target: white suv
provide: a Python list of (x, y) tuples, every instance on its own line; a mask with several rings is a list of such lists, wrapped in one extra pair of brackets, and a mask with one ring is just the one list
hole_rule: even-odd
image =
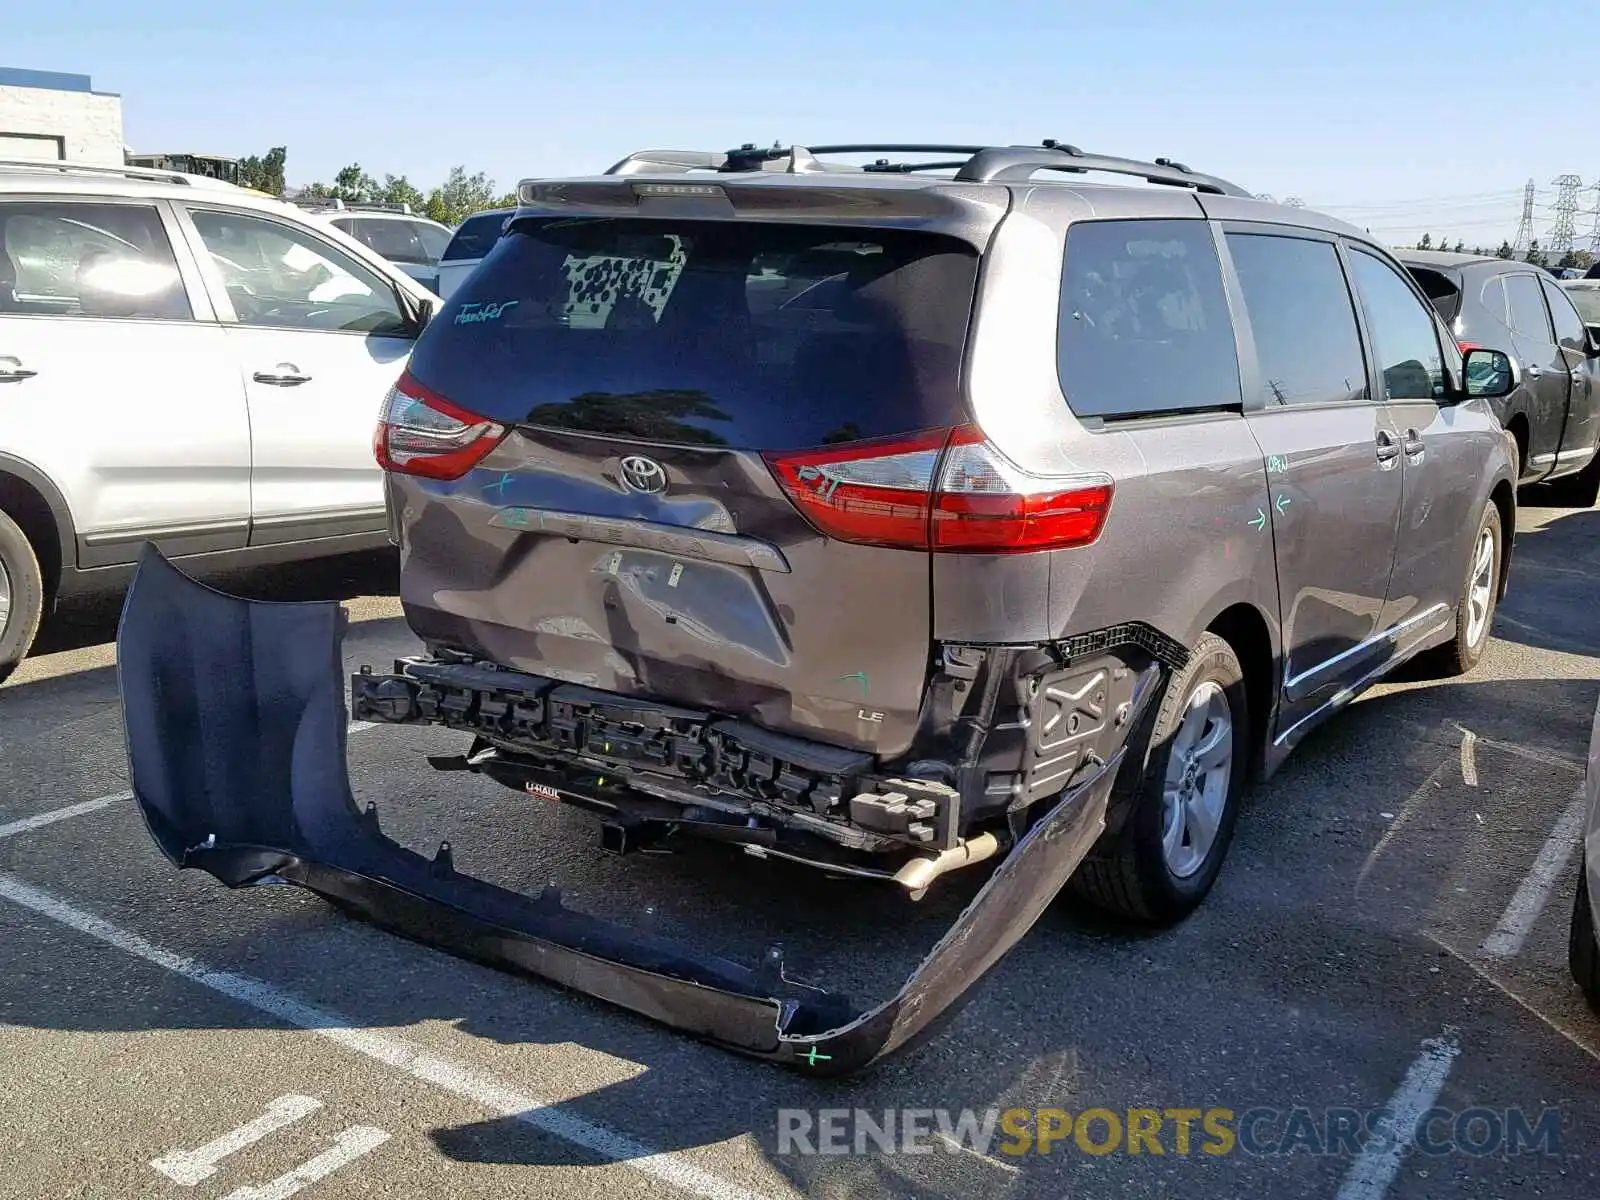
[(0, 680), (25, 656), (43, 615), (62, 594), (121, 584), (146, 541), (187, 559), (191, 568), (298, 559), (382, 546), (388, 542), (382, 478), (370, 445), (378, 411), (438, 299), (363, 244), (277, 200), (213, 180), (153, 170), (0, 160)]
[(432, 291), (439, 292), (440, 260), (455, 233), (450, 227), (413, 213), (407, 205), (348, 203), (335, 200), (328, 202), (295, 202), (310, 219), (327, 224), (354, 238)]

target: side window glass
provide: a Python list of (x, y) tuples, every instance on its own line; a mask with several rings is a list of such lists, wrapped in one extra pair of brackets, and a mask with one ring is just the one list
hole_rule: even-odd
[(1582, 353), (1587, 345), (1587, 334), (1585, 325), (1565, 291), (1552, 282), (1540, 279), (1540, 284), (1545, 293), (1554, 324), (1557, 341), (1566, 348)]
[(1358, 249), (1351, 250), (1352, 271), (1363, 304), (1388, 400), (1432, 400), (1444, 394), (1443, 364), (1434, 315), (1391, 267), (1376, 257)]
[(1504, 285), (1500, 276), (1493, 276), (1483, 285), (1480, 296), (1483, 308), (1496, 320), (1508, 329), (1510, 328), (1510, 319)]
[(1353, 302), (1335, 246), (1329, 242), (1287, 236), (1229, 233), (1226, 238), (1241, 287), (1253, 335), (1266, 401), (1287, 406), (1368, 400), (1367, 374)]
[[(1211, 227), (1201, 220), (1082, 221), (1068, 229), (1058, 330), (1058, 376), (1070, 409), (1078, 416), (1133, 416), (1240, 406), (1241, 398), (1236, 345)], [(803, 294), (786, 303), (806, 304)], [(825, 276), (815, 289), (829, 286)]]
[(193, 312), (171, 246), (155, 207), (96, 203), (20, 201), (0, 206), (0, 312), (63, 316), (177, 320), (193, 319)]
[(408, 326), (392, 288), (381, 276), (312, 234), (269, 219), (223, 210), (191, 209), (189, 213), (224, 283), (238, 319), (241, 324), (325, 331), (345, 331), (394, 336), (404, 335)]
[(1512, 326), (1517, 333), (1532, 340), (1549, 344), (1555, 341), (1538, 280), (1530, 274), (1515, 274), (1505, 277), (1505, 285), (1508, 296)]

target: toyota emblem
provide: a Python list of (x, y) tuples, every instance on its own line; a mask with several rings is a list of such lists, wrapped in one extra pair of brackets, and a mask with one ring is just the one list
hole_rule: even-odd
[(635, 492), (651, 494), (663, 492), (667, 484), (667, 476), (664, 468), (652, 459), (638, 455), (630, 455), (622, 458), (619, 465), (620, 477), (625, 487)]

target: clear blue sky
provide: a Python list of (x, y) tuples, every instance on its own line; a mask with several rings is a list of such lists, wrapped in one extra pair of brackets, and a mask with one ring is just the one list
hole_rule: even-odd
[[(1179, 4), (998, 1), (974, 4), (818, 0), (802, 5), (638, 3), (634, 0), (548, 5), (286, 0), (244, 5), (188, 0), (78, 0), (74, 7), (16, 0), (3, 20), (0, 65), (92, 74), (97, 88), (123, 94), (126, 140), (135, 150), (198, 150), (239, 156), (286, 144), (291, 184), (326, 178), (353, 160), (375, 175), (404, 174), (426, 189), (455, 163), (486, 172), (506, 190), (521, 176), (594, 170), (646, 144), (721, 149), (747, 141), (914, 140), (1009, 142), (1058, 137), (1089, 149), (1138, 157), (1170, 156), (1281, 198), (1294, 195), (1402, 241), (1424, 231), (1494, 241), (1514, 232), (1522, 183), (1540, 182), (1540, 224), (1549, 224), (1550, 179), (1566, 171), (1600, 182), (1600, 76), (1578, 48), (1594, 42), (1595, 24), (1579, 4), (1532, 0), (1488, 6), (1477, 0), (1357, 0), (1316, 4), (1231, 0)], [(1581, 217), (1579, 245), (1586, 245), (1594, 217)]]

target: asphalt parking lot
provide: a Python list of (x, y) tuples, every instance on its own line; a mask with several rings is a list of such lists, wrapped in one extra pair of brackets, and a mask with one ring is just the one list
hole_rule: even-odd
[[(1600, 1021), (1583, 1006), (1565, 970), (1565, 941), (1575, 873), (1573, 800), (1600, 681), (1600, 511), (1525, 510), (1509, 594), (1483, 666), (1462, 681), (1387, 684), (1315, 735), (1251, 802), (1216, 893), (1183, 927), (1154, 935), (1134, 933), (1059, 902), (936, 1040), (854, 1079), (828, 1084), (739, 1059), (590, 1000), (461, 962), (355, 922), (292, 887), (229, 892), (206, 876), (177, 875), (150, 842), (128, 798), (111, 646), (115, 602), (64, 611), (0, 698), (0, 1124), (3, 1197), (195, 1197), (218, 1200), (428, 1195), (985, 1196), (1590, 1197), (1600, 1193)], [(431, 772), (424, 756), (457, 747), (457, 735), (373, 726), (349, 735), (357, 800), (378, 802), (385, 829), (419, 849), (450, 839), (458, 869), (528, 890), (556, 880), (574, 906), (654, 926), (752, 961), (773, 940), (791, 946), (792, 970), (864, 996), (890, 992), (953, 917), (978, 881), (954, 876), (917, 906), (865, 884), (829, 881), (707, 847), (670, 856), (605, 857), (586, 819), (467, 776)], [(1046, 1154), (940, 1149), (933, 1153), (801, 1154), (779, 1143), (780, 1110), (950, 1109), (1271, 1111), (1227, 1154), (1180, 1150), (1092, 1153), (1067, 1137)], [(1398, 1111), (1559, 1113), (1559, 1137), (1537, 1153), (1366, 1149), (1286, 1137), (1298, 1107), (1325, 1133), (1328, 1109), (1364, 1113)], [(238, 590), (276, 599), (339, 597), (353, 612), (347, 663), (382, 663), (413, 645), (393, 599), (394, 564), (381, 557), (239, 578)], [(1482, 1119), (1466, 1140), (1492, 1142)]]

